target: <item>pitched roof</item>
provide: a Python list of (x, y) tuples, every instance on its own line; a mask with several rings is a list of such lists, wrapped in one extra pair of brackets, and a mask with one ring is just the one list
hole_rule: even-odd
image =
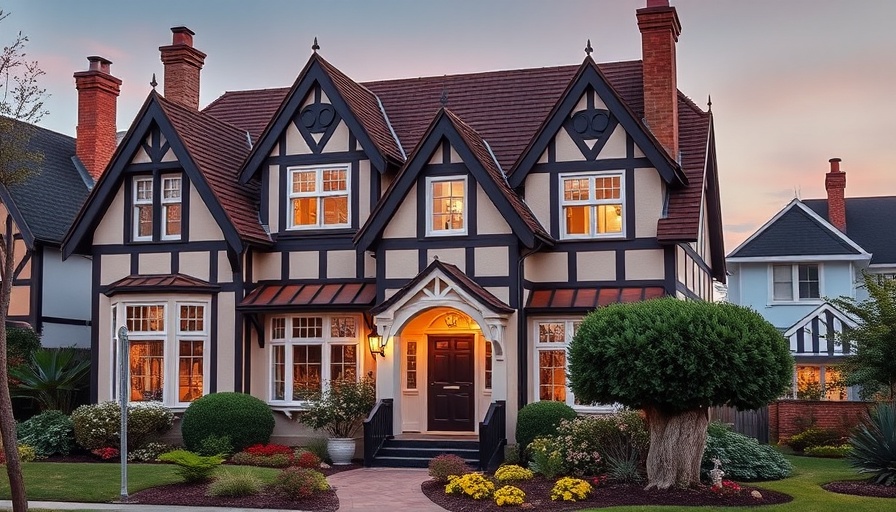
[[(30, 241), (26, 235), (26, 243), (30, 245), (35, 241), (56, 245), (60, 245), (89, 192), (85, 173), (78, 169), (74, 160), (75, 152), (75, 140), (65, 135), (31, 125), (28, 129), (32, 131), (27, 150), (42, 154), (42, 160), (38, 163), (28, 163), (31, 173), (23, 182), (7, 187), (6, 191), (14, 204), (10, 206), (16, 209), (21, 216), (16, 222), (24, 221), (25, 226), (20, 226), (20, 230), (30, 232)], [(21, 121), (10, 120), (13, 124), (24, 125)], [(52, 201), (52, 207), (48, 207), (48, 201)]]
[(261, 226), (258, 215), (260, 188), (258, 181), (252, 181), (242, 186), (238, 180), (241, 165), (250, 151), (246, 133), (242, 130), (213, 116), (186, 108), (158, 96), (159, 103), (198, 168), (206, 180), (232, 224), (243, 239), (255, 242), (270, 243), (270, 237)]
[(357, 281), (352, 282), (323, 284), (296, 284), (284, 285), (270, 284), (260, 286), (247, 295), (239, 304), (238, 309), (255, 311), (271, 309), (281, 311), (285, 309), (299, 310), (304, 309), (311, 309), (318, 310), (322, 308), (341, 309), (361, 308), (366, 309), (372, 305), (376, 297), (376, 287), (374, 283)]
[[(883, 196), (881, 197), (854, 197), (845, 199), (846, 221), (846, 235), (868, 252), (872, 254), (871, 264), (896, 265), (896, 225), (892, 221), (896, 216), (896, 196)], [(812, 199), (802, 201), (808, 207), (824, 218), (828, 220), (828, 204), (826, 199)]]
[[(374, 94), (384, 107), (389, 123), (408, 155), (420, 142), (434, 116), (442, 106), (440, 98), (447, 94), (447, 107), (476, 131), (490, 146), (499, 164), (508, 174), (512, 174), (521, 156), (565, 91), (581, 66), (574, 65), (364, 82), (355, 85)], [(665, 241), (696, 240), (700, 222), (700, 204), (708, 151), (710, 116), (679, 92), (679, 135), (682, 169), (690, 185), (671, 189), (667, 220), (660, 222), (658, 236)], [(265, 130), (290, 88), (227, 92), (208, 106), (204, 111), (248, 131), (256, 138)], [(625, 104), (638, 119), (643, 118), (643, 72), (641, 60), (597, 64), (598, 68)], [(371, 136), (383, 129), (365, 125)], [(368, 97), (366, 109), (372, 113), (372, 99)], [(342, 86), (353, 87), (350, 79), (339, 73), (347, 82)], [(366, 123), (366, 116), (359, 116), (359, 122)], [(381, 116), (370, 116), (378, 122)]]
[(763, 258), (809, 256), (862, 256), (863, 251), (832, 226), (810, 210), (799, 199), (795, 199), (730, 254), (728, 259), (745, 258)]

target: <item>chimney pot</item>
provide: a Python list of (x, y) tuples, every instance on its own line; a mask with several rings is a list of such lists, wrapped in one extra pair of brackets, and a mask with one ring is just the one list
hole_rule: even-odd
[(840, 172), (839, 163), (840, 165), (841, 159), (839, 158), (831, 158), (829, 161), (831, 165), (830, 164), (830, 168), (831, 172)]
[(647, 5), (645, 6), (649, 8), (654, 7), (669, 7), (669, 4), (668, 0), (647, 0)]
[(192, 47), (193, 45), (193, 38), (194, 32), (186, 27), (182, 26), (170, 28), (173, 34), (172, 39), (172, 45), (179, 45), (181, 44)]

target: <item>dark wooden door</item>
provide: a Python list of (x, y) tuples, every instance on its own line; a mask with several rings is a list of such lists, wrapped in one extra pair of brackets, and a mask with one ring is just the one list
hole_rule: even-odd
[(474, 431), (474, 419), (474, 336), (429, 336), (428, 365), (428, 431)]

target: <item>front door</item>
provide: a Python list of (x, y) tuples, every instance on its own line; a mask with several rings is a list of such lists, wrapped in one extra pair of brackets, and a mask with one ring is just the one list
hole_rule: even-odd
[(429, 336), (428, 379), (428, 431), (474, 431), (474, 336)]

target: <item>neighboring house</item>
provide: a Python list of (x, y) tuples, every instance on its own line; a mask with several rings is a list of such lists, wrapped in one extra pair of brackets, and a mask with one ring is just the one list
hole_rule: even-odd
[(90, 260), (82, 255), (63, 261), (61, 249), (62, 240), (87, 196), (93, 180), (76, 156), (76, 141), (71, 137), (17, 121), (8, 120), (14, 130), (28, 130), (31, 134), (27, 150), (41, 155), (40, 161), (28, 164), (30, 174), (23, 181), (7, 187), (0, 185), (0, 216), (5, 220), (11, 219), (14, 233), (16, 264), (8, 320), (26, 322), (40, 334), (42, 347), (75, 346), (86, 349), (90, 347), (91, 303)]
[(862, 271), (892, 279), (896, 273), (896, 225), (886, 220), (896, 217), (896, 197), (874, 197), (844, 198), (847, 174), (840, 169), (840, 159), (833, 158), (825, 180), (828, 199), (794, 200), (728, 255), (727, 261), (730, 274), (728, 295), (731, 302), (752, 307), (783, 332), (796, 359), (792, 397), (834, 400), (858, 399), (857, 389), (839, 387), (840, 374), (836, 366), (850, 349), (837, 343), (835, 334), (855, 324), (854, 320), (825, 299), (843, 296), (864, 300), (868, 296), (862, 285)]
[(306, 434), (286, 419), (332, 379), (374, 375), (379, 399), (393, 399), (394, 432), (476, 432), (489, 407), (506, 405), (508, 433), (512, 438), (518, 407), (536, 400), (560, 400), (587, 411), (599, 409), (576, 402), (566, 385), (566, 347), (583, 315), (601, 305), (667, 296), (711, 300), (713, 280), (725, 281), (725, 270), (712, 118), (676, 89), (675, 46), (680, 27), (676, 11), (664, 1), (637, 12), (647, 60), (598, 64), (588, 55), (580, 65), (357, 83), (314, 51), (290, 88), (228, 92), (199, 111), (199, 78), (205, 55), (193, 47), (192, 31), (174, 27), (173, 44), (160, 48), (165, 66), (165, 97), (152, 90), (63, 244), (66, 255), (87, 254), (93, 257), (93, 399), (105, 401), (117, 396), (115, 333), (120, 325), (130, 329), (130, 400), (158, 400), (179, 411), (203, 393), (237, 391), (254, 394), (279, 411), (276, 438), (286, 441)]

